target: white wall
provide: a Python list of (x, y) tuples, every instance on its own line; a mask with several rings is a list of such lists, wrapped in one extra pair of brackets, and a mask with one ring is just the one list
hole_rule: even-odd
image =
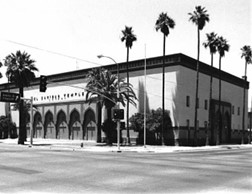
[[(195, 95), (196, 83), (196, 72), (193, 70), (179, 65), (178, 84), (178, 95), (179, 97), (175, 103), (179, 108), (179, 118), (181, 126), (186, 126), (186, 119), (190, 119), (190, 126), (194, 126)], [(235, 110), (235, 114), (232, 114), (232, 122), (231, 127), (235, 129), (242, 129), (243, 99), (243, 88), (225, 81), (222, 81), (222, 91), (221, 100), (227, 102), (231, 103), (231, 106), (234, 106)], [(203, 127), (205, 121), (208, 121), (209, 106), (210, 88), (210, 76), (200, 73), (199, 76), (199, 105), (198, 114), (199, 126)], [(212, 98), (218, 101), (219, 97), (219, 79), (213, 77), (213, 85)], [(186, 95), (190, 96), (190, 107), (186, 107)], [(204, 104), (204, 100), (208, 100), (208, 109), (205, 111)], [(237, 115), (237, 110), (240, 106), (240, 115)], [(246, 108), (247, 106), (247, 89), (246, 91)], [(247, 115), (247, 108), (244, 114)], [(247, 119), (245, 115), (245, 124)]]
[[(153, 69), (147, 70), (146, 81), (147, 101), (147, 105), (146, 105), (149, 110), (153, 109), (162, 108), (162, 68), (157, 68)], [(176, 96), (177, 88), (177, 82), (178, 66), (174, 66), (166, 68), (165, 79), (165, 109), (170, 111), (171, 120), (174, 125), (177, 121), (177, 116), (174, 110), (174, 97)], [(139, 112), (144, 112), (144, 95), (145, 81), (144, 70), (139, 71), (130, 72), (130, 82), (133, 86), (133, 87), (138, 99), (137, 104), (137, 108), (132, 105), (130, 107), (130, 115)], [(124, 74), (121, 76), (125, 76)], [(126, 111), (126, 106), (125, 109)]]
[[(175, 65), (177, 66), (166, 67), (165, 80), (165, 109), (169, 110), (173, 126), (186, 126), (188, 118), (190, 121), (190, 127), (194, 126), (195, 89), (196, 85), (196, 72), (193, 70), (183, 66)], [(71, 102), (85, 99), (85, 93), (83, 97), (82, 92), (86, 93), (83, 89), (86, 84), (82, 78), (81, 80), (70, 81), (60, 84), (73, 85), (81, 88), (75, 88), (67, 86), (62, 86), (49, 84), (46, 93), (39, 93), (39, 87), (27, 88), (25, 92), (25, 97), (29, 98), (32, 96), (37, 98), (34, 104), (58, 103)], [(232, 123), (231, 127), (234, 129), (242, 129), (243, 98), (243, 88), (224, 81), (222, 81), (222, 100), (231, 103), (235, 108), (235, 114), (232, 114)], [(158, 68), (147, 70), (146, 82), (147, 98), (147, 108), (152, 109), (162, 108), (162, 67)], [(199, 80), (199, 105), (198, 114), (199, 126), (203, 127), (205, 121), (208, 121), (209, 106), (210, 76), (200, 73)], [(143, 112), (144, 88), (145, 80), (144, 69), (138, 71), (130, 72), (130, 81), (136, 94), (138, 99), (136, 108), (130, 104), (130, 116), (137, 112)], [(213, 80), (213, 99), (218, 100), (219, 94), (219, 80), (215, 78)], [(190, 96), (190, 107), (186, 107), (186, 96)], [(18, 114), (13, 113), (13, 119), (18, 125)], [(206, 99), (208, 102), (208, 109), (205, 110), (204, 105)], [(53, 99), (49, 96), (60, 95), (59, 99)], [(0, 111), (3, 112), (4, 103), (0, 103)], [(120, 77), (126, 77), (126, 73), (121, 73)], [(237, 115), (237, 110), (240, 106), (240, 115)], [(65, 94), (75, 94), (72, 96), (66, 97)], [(46, 107), (44, 111), (45, 112), (51, 107)], [(126, 117), (126, 107), (124, 107), (125, 111), (125, 119)], [(245, 123), (247, 123), (247, 116), (245, 118)], [(246, 97), (246, 108), (247, 106), (247, 95)], [(43, 96), (45, 99), (41, 100)], [(247, 115), (247, 108), (245, 114)], [(74, 107), (70, 107), (71, 110)]]
[(4, 102), (0, 102), (0, 115), (4, 115), (5, 117), (6, 113), (5, 108), (5, 103)]

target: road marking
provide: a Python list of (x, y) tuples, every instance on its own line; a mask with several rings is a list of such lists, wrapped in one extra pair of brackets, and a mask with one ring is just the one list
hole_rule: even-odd
[(12, 167), (4, 165), (0, 165), (0, 170), (6, 171), (10, 171), (18, 173), (27, 174), (34, 174), (43, 173), (40, 171), (33, 170), (27, 169), (26, 169), (18, 167)]

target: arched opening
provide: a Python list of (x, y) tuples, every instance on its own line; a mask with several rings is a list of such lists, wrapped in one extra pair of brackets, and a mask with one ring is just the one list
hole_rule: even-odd
[(211, 108), (209, 114), (211, 114), (211, 144), (215, 145), (216, 144), (223, 144), (230, 143), (231, 139), (231, 104), (227, 102), (221, 102), (220, 111), (219, 108), (219, 101), (217, 100), (213, 100), (212, 98), (211, 104)]
[(56, 139), (56, 131), (55, 126), (53, 122), (53, 114), (49, 111), (48, 111), (45, 116), (44, 131), (45, 131), (44, 136), (44, 138), (52, 139)]
[(70, 117), (69, 130), (70, 128), (70, 139), (82, 139), (83, 137), (83, 133), (82, 126), (80, 122), (80, 115), (78, 111), (76, 110), (75, 110), (71, 112)]
[(33, 127), (33, 137), (39, 138), (43, 138), (44, 133), (43, 132), (42, 118), (40, 113), (38, 112), (36, 112), (34, 116)]
[(97, 140), (97, 127), (96, 123), (95, 114), (93, 110), (92, 109), (88, 109), (85, 113), (84, 115), (83, 132), (83, 139), (88, 140)]
[(66, 120), (66, 115), (62, 110), (60, 111), (59, 112), (57, 116), (56, 132), (56, 135), (57, 139), (69, 139), (69, 133), (68, 126)]

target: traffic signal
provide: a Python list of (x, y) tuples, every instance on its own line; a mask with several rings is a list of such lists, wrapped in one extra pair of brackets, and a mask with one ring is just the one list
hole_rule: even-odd
[(124, 109), (114, 109), (113, 112), (113, 118), (116, 120), (123, 120), (124, 118)]
[(47, 77), (42, 75), (40, 77), (40, 92), (45, 92), (47, 88), (46, 86), (47, 84)]

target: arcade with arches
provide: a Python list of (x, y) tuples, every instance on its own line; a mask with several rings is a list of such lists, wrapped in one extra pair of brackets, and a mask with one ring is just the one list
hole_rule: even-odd
[[(54, 115), (55, 111), (48, 110), (43, 114), (39, 111), (35, 111), (33, 118), (33, 138), (58, 139), (84, 140), (96, 141), (98, 137), (98, 131), (96, 115), (94, 109), (90, 108), (82, 112), (74, 107), (69, 113), (61, 109)], [(27, 123), (27, 136), (30, 137), (30, 122)], [(30, 121), (30, 116), (28, 120)]]

